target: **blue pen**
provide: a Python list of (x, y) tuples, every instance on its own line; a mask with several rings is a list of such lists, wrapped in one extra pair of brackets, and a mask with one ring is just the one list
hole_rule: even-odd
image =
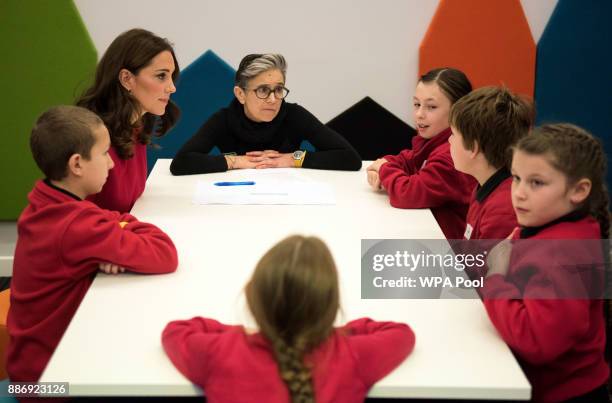
[(217, 182), (213, 184), (216, 186), (242, 186), (255, 185), (255, 182), (253, 181), (237, 181), (233, 182)]

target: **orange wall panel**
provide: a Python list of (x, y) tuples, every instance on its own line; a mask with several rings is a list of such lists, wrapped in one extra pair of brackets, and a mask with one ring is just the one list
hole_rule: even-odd
[(446, 66), (460, 69), (466, 73), (475, 88), (490, 85), (505, 85), (516, 92), (533, 97), (534, 89), (536, 58), (536, 46), (519, 0), (441, 0), (419, 48), (419, 74), (423, 74), (433, 68)]

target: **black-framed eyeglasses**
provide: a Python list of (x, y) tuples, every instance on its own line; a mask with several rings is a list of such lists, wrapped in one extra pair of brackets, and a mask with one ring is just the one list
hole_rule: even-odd
[(290, 93), (289, 89), (283, 86), (278, 86), (274, 88), (271, 88), (267, 86), (261, 86), (254, 89), (246, 89), (248, 90), (252, 90), (259, 99), (267, 99), (273, 92), (276, 99), (283, 99)]

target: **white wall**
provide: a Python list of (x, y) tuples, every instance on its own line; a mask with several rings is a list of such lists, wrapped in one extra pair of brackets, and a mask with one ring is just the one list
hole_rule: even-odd
[[(231, 0), (179, 0), (171, 2), (160, 0), (74, 0), (94, 42), (100, 57), (117, 34), (134, 27), (143, 27), (174, 42), (179, 65), (184, 68), (206, 50), (211, 49), (235, 68), (245, 54), (257, 52), (278, 52), (285, 56), (289, 64), (287, 86), (291, 91), (289, 101), (300, 103), (325, 122), (337, 115), (367, 95), (371, 97), (404, 121), (412, 124), (411, 103), (418, 67), (418, 47), (438, 4), (438, 0), (311, 0), (307, 3), (288, 0), (268, 0), (264, 2)], [(557, 0), (521, 0), (536, 43), (540, 37)]]

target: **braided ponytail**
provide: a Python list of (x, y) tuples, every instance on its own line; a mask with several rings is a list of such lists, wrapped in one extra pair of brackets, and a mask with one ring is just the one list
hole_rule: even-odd
[(311, 366), (304, 361), (305, 355), (322, 343), (333, 332), (333, 325), (339, 306), (339, 288), (336, 267), (330, 252), (326, 245), (318, 238), (312, 237), (292, 236), (278, 243), (262, 257), (245, 289), (248, 306), (265, 338), (271, 343), (278, 366), (279, 373), (289, 392), (293, 403), (315, 403), (315, 393), (312, 380)]
[(593, 216), (597, 219), (600, 225), (602, 239), (609, 239), (610, 223), (609, 199), (608, 192), (606, 186), (602, 184), (600, 192), (601, 196), (601, 200), (599, 201), (598, 205), (593, 208), (592, 212)]
[[(602, 241), (602, 247), (605, 267), (604, 272), (604, 313), (606, 325), (606, 348), (605, 353), (608, 364), (612, 363), (612, 300), (608, 298), (612, 293), (612, 287), (611, 256), (609, 235), (610, 225), (609, 196), (605, 184), (602, 183), (599, 193), (601, 196), (596, 206), (593, 206), (592, 213), (599, 223)], [(612, 377), (609, 381), (612, 382)]]
[(606, 357), (609, 364), (612, 363), (612, 300), (608, 298), (612, 292), (612, 280), (610, 247), (609, 234), (610, 224), (609, 197), (604, 184), (601, 193), (603, 196), (600, 201), (599, 205), (594, 213), (594, 216), (600, 224), (605, 269), (604, 272), (604, 296), (605, 300), (604, 307), (604, 313), (606, 320)]
[(305, 349), (301, 346), (290, 347), (281, 339), (277, 339), (274, 345), (274, 349), (279, 368), (280, 375), (290, 392), (292, 403), (315, 403), (311, 371), (305, 364), (303, 360)]

